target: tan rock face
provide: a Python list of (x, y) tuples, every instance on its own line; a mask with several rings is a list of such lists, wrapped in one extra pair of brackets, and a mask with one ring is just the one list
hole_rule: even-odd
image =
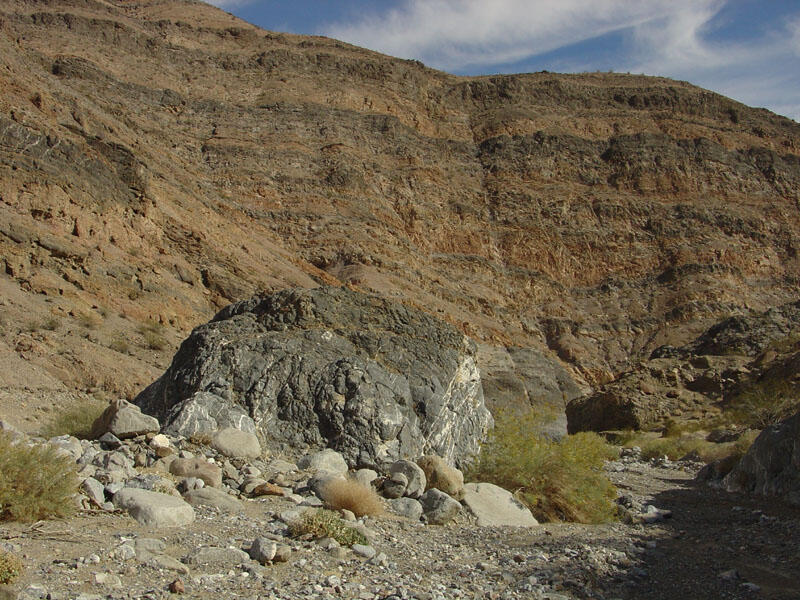
[(604, 383), (660, 345), (684, 343), (711, 322), (734, 311), (772, 307), (793, 298), (799, 273), (800, 125), (677, 81), (634, 76), (538, 74), (459, 78), (329, 40), (262, 32), (208, 5), (180, 2), (104, 2), (77, 7), (67, 0), (40, 5), (0, 0), (0, 292), (1, 350), (24, 352), (27, 363), (48, 372), (69, 389), (132, 397), (164, 370), (180, 339), (223, 305), (261, 290), (342, 283), (403, 300), (445, 318), (485, 344), (538, 349), (568, 365), (580, 384)]

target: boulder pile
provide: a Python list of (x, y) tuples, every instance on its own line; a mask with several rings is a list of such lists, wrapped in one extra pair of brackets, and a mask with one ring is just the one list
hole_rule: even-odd
[[(270, 457), (260, 447), (254, 435), (225, 427), (209, 436), (210, 444), (198, 437), (190, 439), (160, 433), (158, 421), (141, 414), (137, 407), (123, 400), (115, 400), (93, 425), (99, 436), (97, 440), (81, 440), (68, 436), (55, 437), (46, 442), (75, 460), (80, 480), (80, 508), (88, 510), (125, 511), (143, 526), (155, 529), (188, 525), (195, 520), (194, 507), (209, 507), (225, 513), (242, 513), (246, 501), (267, 496), (282, 497), (290, 506), (275, 517), (286, 525), (301, 518), (304, 512), (328, 506), (324, 492), (325, 486), (332, 478), (348, 478), (359, 485), (368, 486), (384, 495), (389, 511), (413, 521), (436, 525), (446, 525), (463, 513), (491, 525), (530, 526), (537, 524), (528, 510), (517, 503), (508, 492), (487, 484), (464, 484), (463, 473), (437, 455), (426, 455), (417, 461), (397, 460), (383, 474), (366, 468), (351, 471), (342, 455), (330, 448), (303, 455), (296, 462)], [(141, 417), (146, 426), (135, 436), (120, 439), (117, 434)]]

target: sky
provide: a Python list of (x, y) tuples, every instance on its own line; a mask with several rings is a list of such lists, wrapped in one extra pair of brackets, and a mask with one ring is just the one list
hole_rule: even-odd
[(563, 72), (611, 71), (664, 76), (690, 82), (752, 106), (764, 107), (800, 122), (800, 0), (326, 0), (212, 0), (214, 4), (266, 30), (327, 36), (397, 57), (420, 60), (427, 66), (460, 75), (530, 72), (544, 70)]

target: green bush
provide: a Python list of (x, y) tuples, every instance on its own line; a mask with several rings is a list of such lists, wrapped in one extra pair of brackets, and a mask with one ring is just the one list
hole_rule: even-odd
[(758, 431), (751, 431), (744, 434), (736, 442), (718, 443), (710, 442), (704, 439), (689, 435), (674, 437), (653, 438), (648, 436), (634, 436), (625, 443), (627, 447), (638, 446), (642, 451), (642, 458), (647, 460), (666, 456), (671, 460), (678, 460), (690, 454), (696, 454), (700, 460), (707, 463), (730, 457), (741, 458), (757, 436)]
[(473, 466), (467, 471), (466, 476), (470, 481), (486, 481), (515, 492), (519, 500), (529, 507), (539, 521), (570, 521), (592, 523), (612, 521), (616, 518), (615, 488), (602, 472), (603, 462), (618, 457), (618, 452), (595, 433), (579, 433), (555, 441), (537, 434), (540, 418), (533, 412), (522, 415), (506, 413), (496, 416), (495, 427)]
[(29, 446), (22, 442), (14, 443), (8, 434), (0, 433), (0, 522), (9, 520), (28, 522), (47, 518), (67, 516), (74, 512), (78, 481), (74, 461), (67, 457), (60, 455), (55, 448), (46, 444)]
[(70, 435), (82, 439), (89, 439), (93, 423), (107, 407), (107, 403), (94, 399), (85, 399), (57, 411), (40, 432), (43, 437), (48, 438), (64, 435)]
[(13, 583), (18, 578), (22, 571), (23, 567), (21, 560), (15, 555), (0, 548), (0, 585), (5, 585)]
[(753, 384), (732, 399), (726, 411), (729, 418), (741, 424), (758, 429), (762, 429), (786, 419), (800, 410), (800, 391), (784, 379), (767, 379)]
[(346, 524), (335, 512), (323, 508), (316, 511), (307, 511), (296, 521), (289, 524), (290, 535), (297, 537), (308, 535), (315, 538), (331, 537), (344, 546), (351, 546), (355, 544), (366, 544), (367, 540), (360, 532)]

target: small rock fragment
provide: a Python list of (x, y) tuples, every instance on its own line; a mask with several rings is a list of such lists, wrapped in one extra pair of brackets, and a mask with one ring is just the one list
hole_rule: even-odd
[(375, 556), (376, 552), (375, 548), (369, 545), (353, 544), (351, 548), (353, 552), (357, 555), (365, 558), (369, 560)]
[(264, 537), (258, 537), (252, 542), (249, 554), (252, 559), (264, 564), (272, 561), (276, 555), (278, 550), (278, 545), (273, 541)]
[(429, 524), (442, 525), (447, 523), (454, 519), (459, 513), (461, 509), (460, 503), (443, 492), (434, 488), (427, 491), (419, 498)]

